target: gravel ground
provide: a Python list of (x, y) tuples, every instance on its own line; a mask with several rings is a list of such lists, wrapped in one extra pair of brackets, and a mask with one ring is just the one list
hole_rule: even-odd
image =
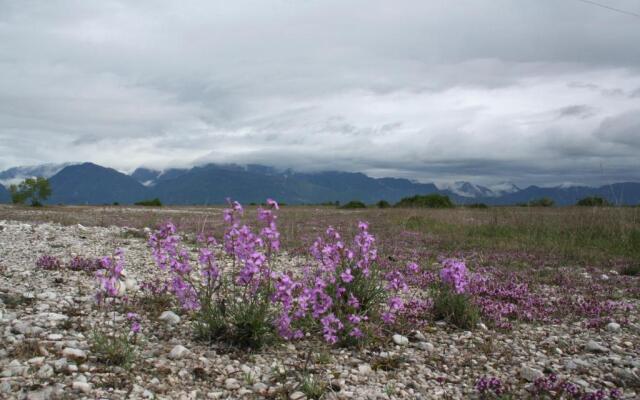
[[(618, 387), (623, 389), (625, 399), (640, 398), (640, 322), (636, 311), (628, 315), (628, 322), (620, 325), (614, 323), (601, 330), (586, 329), (579, 323), (544, 325), (519, 324), (510, 332), (492, 331), (483, 326), (473, 331), (460, 331), (439, 323), (405, 337), (393, 335), (366, 350), (332, 348), (314, 340), (292, 343), (278, 343), (256, 352), (239, 351), (222, 346), (208, 346), (192, 339), (187, 317), (170, 308), (137, 310), (142, 317), (143, 330), (134, 364), (128, 370), (102, 365), (91, 352), (91, 329), (103, 320), (103, 313), (94, 306), (95, 278), (91, 273), (70, 270), (46, 271), (36, 268), (35, 263), (39, 255), (50, 254), (67, 261), (74, 255), (96, 257), (111, 254), (116, 246), (126, 249), (128, 294), (136, 298), (138, 284), (155, 277), (157, 272), (140, 232), (117, 227), (62, 226), (48, 223), (32, 224), (0, 220), (0, 398), (17, 399), (77, 398), (242, 399), (264, 398), (305, 399), (300, 382), (310, 376), (325, 384), (326, 399), (475, 399), (474, 384), (481, 376), (498, 376), (511, 390), (514, 398), (529, 398), (530, 382), (550, 371), (587, 390)], [(285, 257), (280, 261), (285, 266), (290, 262)]]

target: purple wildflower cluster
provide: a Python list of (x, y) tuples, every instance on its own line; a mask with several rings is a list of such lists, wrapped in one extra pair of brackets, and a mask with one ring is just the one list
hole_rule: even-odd
[(549, 396), (553, 398), (564, 398), (580, 400), (610, 400), (623, 398), (621, 390), (616, 388), (606, 391), (602, 389), (592, 392), (585, 392), (578, 386), (565, 380), (560, 379), (554, 374), (550, 374), (539, 378), (535, 381), (531, 390), (536, 396)]
[(47, 270), (56, 270), (62, 268), (62, 263), (57, 257), (49, 255), (41, 255), (36, 262), (36, 266), (42, 269)]
[[(302, 326), (314, 326), (313, 321), (319, 321), (323, 339), (331, 345), (339, 341), (356, 341), (366, 336), (366, 325), (381, 309), (388, 294), (409, 289), (402, 273), (397, 270), (386, 276), (387, 286), (384, 286), (377, 265), (378, 251), (375, 244), (375, 237), (369, 233), (367, 222), (360, 222), (352, 244), (348, 246), (335, 228), (329, 227), (323, 236), (318, 237), (309, 250), (314, 262), (304, 267), (302, 277), (298, 280), (287, 274), (276, 274), (275, 292), (273, 299), (280, 304), (282, 310), (276, 324), (279, 334), (286, 339), (297, 339), (304, 336)], [(391, 297), (382, 316), (391, 322), (394, 318), (394, 314), (403, 308), (403, 301), (398, 297)]]
[(495, 377), (481, 377), (475, 384), (475, 389), (483, 399), (488, 398), (496, 397), (501, 395), (505, 393), (505, 388), (501, 380)]
[(464, 262), (459, 260), (452, 259), (448, 259), (443, 262), (443, 267), (440, 272), (440, 277), (443, 283), (450, 286), (457, 294), (464, 293), (468, 284), (467, 274), (467, 270)]
[(101, 260), (82, 257), (77, 255), (71, 258), (71, 259), (66, 265), (57, 257), (49, 255), (41, 255), (36, 262), (36, 266), (45, 270), (61, 270), (65, 268), (74, 271), (83, 271), (92, 273), (102, 268)]
[(77, 271), (94, 272), (98, 270), (103, 268), (102, 264), (100, 259), (87, 258), (80, 256), (74, 256), (67, 265), (67, 268), (71, 270)]
[[(219, 265), (216, 254), (219, 253), (216, 239), (212, 236), (199, 235), (196, 262), (191, 258), (189, 249), (182, 245), (181, 237), (172, 223), (166, 223), (151, 235), (148, 242), (156, 265), (162, 270), (168, 271), (170, 275), (168, 290), (175, 295), (184, 310), (193, 311), (201, 308), (201, 301), (212, 302), (218, 301), (217, 296), (223, 296), (229, 292), (227, 286), (238, 288), (247, 296), (254, 294), (269, 281), (271, 274), (268, 264), (272, 254), (279, 250), (279, 234), (276, 224), (276, 215), (272, 212), (278, 209), (278, 204), (270, 198), (267, 202), (269, 209), (259, 209), (258, 220), (264, 225), (259, 233), (254, 233), (249, 226), (241, 223), (244, 208), (237, 202), (229, 202), (230, 207), (224, 210), (224, 220), (227, 226), (224, 233), (222, 247), (226, 256), (230, 258), (233, 264), (230, 273), (234, 279), (226, 279)], [(200, 277), (195, 276), (195, 271), (199, 272)]]
[(120, 295), (124, 288), (124, 284), (122, 281), (125, 263), (124, 250), (118, 247), (115, 251), (113, 256), (106, 256), (102, 258), (100, 262), (102, 267), (96, 274), (99, 284), (96, 296), (97, 301), (101, 304), (107, 299), (114, 299)]

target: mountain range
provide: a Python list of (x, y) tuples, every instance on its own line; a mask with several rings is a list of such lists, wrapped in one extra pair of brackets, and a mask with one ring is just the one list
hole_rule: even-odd
[[(186, 169), (169, 169), (162, 171), (145, 168), (139, 168), (129, 175), (116, 170), (90, 163), (57, 165), (49, 164), (31, 167), (16, 167), (0, 172), (0, 181), (4, 184), (14, 183), (31, 176), (43, 176), (49, 178), (53, 193), (47, 204), (128, 204), (157, 197), (165, 204), (187, 205), (224, 204), (227, 196), (244, 203), (261, 202), (270, 197), (289, 204), (313, 204), (338, 201), (342, 203), (352, 200), (358, 200), (371, 204), (383, 199), (393, 204), (403, 197), (436, 193), (449, 195), (456, 204), (483, 203), (494, 205), (507, 205), (527, 202), (544, 197), (552, 198), (559, 205), (570, 205), (587, 196), (600, 196), (615, 204), (635, 205), (640, 203), (640, 183), (630, 182), (613, 184), (600, 187), (576, 186), (564, 186), (549, 187), (529, 186), (522, 189), (512, 183), (506, 182), (490, 186), (477, 185), (467, 182), (459, 182), (437, 186), (431, 183), (420, 183), (398, 178), (373, 178), (361, 173), (331, 171), (312, 173), (302, 173), (289, 170), (280, 171), (270, 167), (258, 165), (239, 166), (210, 164)], [(10, 197), (7, 189), (0, 184), (0, 202), (9, 202)]]

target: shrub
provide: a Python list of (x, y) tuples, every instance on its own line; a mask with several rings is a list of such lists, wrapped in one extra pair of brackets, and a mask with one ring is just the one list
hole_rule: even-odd
[(575, 204), (578, 206), (601, 207), (606, 206), (610, 206), (611, 204), (605, 199), (601, 197), (595, 196), (591, 196), (593, 197), (587, 197), (580, 200)]
[(42, 206), (42, 202), (49, 198), (52, 192), (49, 181), (45, 178), (41, 177), (35, 178), (28, 178), (17, 185), (12, 185), (8, 188), (11, 194), (12, 202), (15, 204), (23, 204), (26, 200), (30, 199), (31, 205), (35, 207)]
[(153, 198), (155, 199), (145, 200), (134, 203), (134, 205), (141, 206), (157, 207), (161, 207), (163, 205), (162, 204), (159, 198)]
[(237, 202), (230, 203), (231, 207), (224, 211), (225, 230), (223, 247), (224, 253), (233, 262), (230, 268), (220, 267), (216, 255), (216, 242), (213, 237), (199, 238), (198, 261), (196, 265), (192, 264), (186, 247), (182, 246), (181, 239), (172, 223), (168, 223), (152, 234), (149, 240), (155, 262), (160, 269), (169, 271), (171, 275), (169, 290), (178, 300), (184, 310), (195, 314), (197, 336), (204, 340), (222, 340), (238, 346), (256, 348), (261, 347), (270, 337), (273, 330), (274, 310), (269, 306), (272, 293), (270, 262), (273, 254), (278, 252), (280, 244), (274, 211), (278, 209), (278, 204), (269, 198), (269, 209), (258, 208), (258, 219), (263, 228), (256, 234), (246, 225), (240, 223), (244, 208)]
[(355, 200), (353, 200), (339, 207), (342, 209), (361, 209), (366, 208), (366, 206), (363, 202)]
[(622, 268), (620, 272), (622, 275), (631, 276), (636, 276), (640, 275), (640, 263), (636, 263), (638, 264), (630, 264)]
[(81, 256), (74, 256), (69, 262), (67, 266), (70, 270), (90, 272), (94, 272), (103, 268), (100, 259), (85, 258)]
[(376, 203), (376, 205), (377, 207), (382, 209), (383, 208), (390, 208), (391, 206), (391, 204), (385, 200), (381, 200)]
[(479, 320), (479, 311), (468, 296), (464, 293), (456, 293), (453, 289), (443, 286), (435, 289), (433, 308), (434, 317), (438, 320), (444, 320), (462, 329), (473, 329)]
[[(98, 304), (104, 311), (103, 317), (94, 329), (92, 336), (92, 349), (99, 361), (109, 365), (116, 365), (128, 368), (135, 357), (135, 346), (137, 335), (141, 331), (140, 318), (137, 313), (127, 313), (126, 318), (129, 324), (128, 328), (118, 324), (116, 318), (116, 310), (119, 305), (124, 286), (123, 281), (125, 264), (124, 251), (116, 248), (115, 254), (110, 257), (104, 257), (100, 260), (101, 268), (97, 274), (98, 286), (96, 297)], [(111, 321), (108, 320), (111, 315)]]
[(537, 199), (529, 201), (527, 204), (530, 207), (553, 207), (555, 203), (551, 198), (545, 197), (543, 198)]
[(467, 205), (468, 208), (483, 209), (488, 209), (489, 207), (487, 204), (483, 203), (473, 203)]
[(448, 196), (437, 194), (431, 194), (427, 195), (416, 195), (412, 197), (407, 197), (400, 200), (394, 207), (410, 207), (417, 208), (415, 207), (428, 208), (451, 208), (455, 206)]

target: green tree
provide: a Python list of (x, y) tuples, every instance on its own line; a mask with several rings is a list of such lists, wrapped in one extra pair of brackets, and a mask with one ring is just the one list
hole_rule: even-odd
[(52, 192), (49, 181), (45, 178), (41, 177), (35, 178), (28, 178), (17, 185), (10, 185), (9, 190), (14, 204), (24, 204), (26, 200), (30, 200), (31, 206), (41, 206), (43, 201), (44, 201), (50, 196)]

